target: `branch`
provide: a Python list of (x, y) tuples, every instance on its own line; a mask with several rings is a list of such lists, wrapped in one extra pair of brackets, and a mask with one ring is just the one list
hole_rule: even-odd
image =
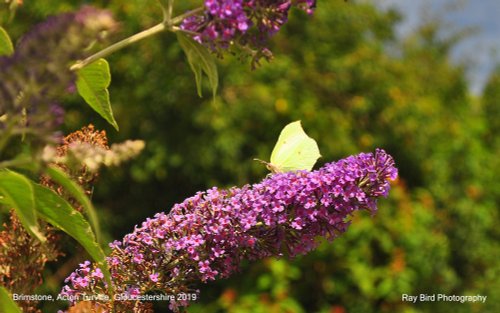
[(173, 8), (173, 0), (169, 0), (166, 12), (164, 8), (164, 21), (152, 27), (118, 42), (92, 55), (82, 61), (79, 61), (70, 67), (70, 70), (75, 71), (80, 69), (92, 63), (101, 58), (103, 58), (111, 54), (136, 42), (166, 30), (174, 32), (179, 31), (178, 27), (172, 26), (180, 23), (185, 19), (189, 17), (200, 13), (204, 11), (204, 7), (199, 7), (171, 19)]
[(156, 34), (163, 31), (167, 29), (166, 25), (162, 21), (162, 23), (156, 25), (139, 33), (138, 33), (120, 41), (98, 52), (82, 61), (80, 61), (70, 67), (70, 70), (75, 71), (80, 69), (101, 58), (108, 56), (116, 51), (126, 47), (136, 42)]

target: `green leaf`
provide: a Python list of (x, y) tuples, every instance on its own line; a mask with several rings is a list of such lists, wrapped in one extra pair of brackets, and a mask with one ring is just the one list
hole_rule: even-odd
[(187, 57), (190, 66), (195, 76), (198, 94), (201, 98), (202, 94), (201, 88), (202, 80), (202, 73), (205, 73), (208, 78), (210, 86), (212, 90), (213, 96), (215, 98), (218, 86), (218, 73), (216, 64), (214, 58), (207, 48), (203, 46), (188, 36), (177, 31), (177, 37), (179, 42)]
[(90, 200), (87, 196), (84, 190), (75, 182), (62, 170), (55, 166), (49, 166), (46, 170), (46, 172), (51, 178), (53, 180), (63, 187), (72, 197), (82, 205), (89, 219), (91, 225), (96, 235), (97, 241), (99, 241), (100, 235), (100, 230), (99, 221), (95, 210)]
[(0, 312), (7, 313), (22, 313), (21, 309), (19, 308), (13, 299), (10, 293), (5, 287), (1, 286), (0, 287)]
[(0, 27), (0, 56), (8, 56), (14, 53), (14, 48), (11, 40), (8, 34), (5, 30), (4, 28)]
[(34, 184), (35, 196), (35, 204), (40, 217), (69, 235), (82, 245), (89, 254), (99, 266), (111, 287), (111, 282), (109, 270), (105, 258), (105, 254), (97, 242), (90, 226), (81, 213), (76, 210), (65, 200), (49, 189), (38, 184)]
[(100, 59), (80, 69), (77, 73), (77, 79), (76, 84), (78, 92), (87, 103), (99, 114), (105, 119), (117, 130), (119, 130), (118, 125), (113, 115), (108, 89), (111, 79), (110, 69), (108, 63), (105, 59)]
[(35, 209), (34, 190), (32, 182), (24, 176), (15, 172), (7, 170), (2, 170), (0, 173), (0, 194), (3, 195), (1, 202), (14, 209), (22, 224), (29, 233), (42, 242), (46, 242), (46, 239), (40, 231), (37, 219), (37, 215)]

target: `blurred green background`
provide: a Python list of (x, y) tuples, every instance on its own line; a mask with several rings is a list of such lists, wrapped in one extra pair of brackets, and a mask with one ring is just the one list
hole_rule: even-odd
[[(440, 36), (440, 20), (429, 21), (403, 38), (395, 37), (395, 28), (402, 17), (396, 11), (382, 11), (371, 4), (332, 0), (319, 2), (316, 13), (311, 17), (297, 10), (293, 11), (289, 22), (271, 43), (276, 59), (254, 71), (230, 56), (220, 60), (220, 87), (216, 101), (211, 101), (209, 88), (205, 89), (205, 98), (197, 98), (193, 75), (173, 34), (162, 34), (130, 47), (109, 57), (113, 78), (110, 90), (115, 115), (121, 129), (116, 132), (76, 97), (67, 102), (65, 132), (71, 132), (90, 122), (107, 131), (111, 143), (131, 139), (146, 140), (146, 149), (140, 156), (123, 167), (105, 170), (94, 190), (93, 199), (99, 210), (107, 240), (119, 239), (148, 217), (201, 190), (214, 186), (226, 187), (256, 182), (266, 175), (266, 169), (252, 158), (268, 159), (279, 132), (288, 122), (300, 119), (307, 133), (317, 140), (323, 156), (320, 164), (380, 147), (394, 155), (400, 174), (388, 198), (381, 201), (375, 218), (364, 212), (357, 213), (348, 232), (333, 243), (323, 243), (316, 252), (291, 260), (268, 260), (243, 265), (240, 273), (229, 279), (201, 285), (201, 300), (189, 308), (189, 312), (325, 312), (336, 313), (405, 312), (500, 312), (500, 238), (499, 215), (500, 193), (500, 68), (492, 74), (482, 94), (471, 95), (465, 74), (466, 64), (458, 65), (450, 62), (450, 51), (462, 36)], [(48, 15), (89, 4), (109, 8), (121, 23), (119, 38), (125, 37), (161, 21), (161, 12), (154, 1), (48, 1), (24, 1), (13, 23), (5, 26), (15, 39)], [(70, 248), (67, 256), (47, 269), (44, 291), (57, 293), (64, 277), (85, 257), (78, 249)], [(434, 302), (413, 304), (400, 301), (403, 293), (412, 294), (488, 295), (486, 304)], [(178, 13), (198, 3), (191, 0), (178, 3)], [(50, 313), (54, 309), (46, 304), (45, 310)]]

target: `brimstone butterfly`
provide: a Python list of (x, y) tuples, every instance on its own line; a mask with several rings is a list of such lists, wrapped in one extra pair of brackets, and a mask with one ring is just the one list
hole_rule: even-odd
[(277, 142), (271, 154), (270, 163), (264, 162), (269, 170), (274, 173), (281, 173), (290, 171), (305, 170), (310, 171), (313, 167), (319, 157), (321, 157), (318, 146), (315, 140), (309, 137), (304, 131), (300, 120), (288, 124), (281, 132)]

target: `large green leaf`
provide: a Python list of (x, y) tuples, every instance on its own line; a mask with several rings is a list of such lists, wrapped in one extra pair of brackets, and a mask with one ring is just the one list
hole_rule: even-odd
[(105, 254), (97, 242), (94, 234), (90, 226), (81, 213), (76, 210), (65, 200), (49, 189), (38, 184), (34, 184), (35, 198), (35, 204), (40, 217), (44, 219), (55, 227), (63, 231), (72, 237), (81, 244), (98, 265), (104, 274), (109, 285), (111, 286), (109, 269), (105, 260)]
[(108, 89), (111, 81), (111, 76), (108, 62), (104, 59), (100, 59), (78, 70), (76, 86), (79, 93), (92, 108), (105, 119), (117, 130), (119, 129), (118, 125), (113, 115)]
[(87, 215), (98, 240), (99, 242), (100, 234), (100, 230), (98, 218), (95, 210), (90, 200), (85, 193), (85, 191), (64, 172), (55, 166), (49, 166), (46, 170), (46, 172), (51, 178), (53, 180), (63, 187), (66, 191), (80, 203), (84, 209)]
[(0, 56), (6, 56), (10, 55), (14, 53), (14, 48), (11, 40), (7, 32), (1, 26), (0, 29)]
[(37, 215), (35, 210), (34, 189), (31, 181), (21, 174), (8, 170), (2, 170), (0, 173), (0, 194), (3, 196), (1, 202), (5, 205), (14, 209), (21, 222), (27, 231), (42, 242), (46, 242), (46, 239), (40, 231), (37, 219)]
[(10, 293), (5, 287), (1, 286), (0, 287), (0, 312), (5, 313), (22, 313), (21, 309), (20, 309), (14, 301)]
[(177, 32), (177, 37), (179, 42), (187, 57), (190, 66), (195, 76), (198, 94), (201, 98), (202, 94), (202, 73), (206, 74), (208, 78), (211, 89), (212, 89), (213, 97), (215, 97), (218, 86), (218, 73), (216, 64), (214, 58), (207, 48), (197, 42), (190, 37), (180, 32)]

